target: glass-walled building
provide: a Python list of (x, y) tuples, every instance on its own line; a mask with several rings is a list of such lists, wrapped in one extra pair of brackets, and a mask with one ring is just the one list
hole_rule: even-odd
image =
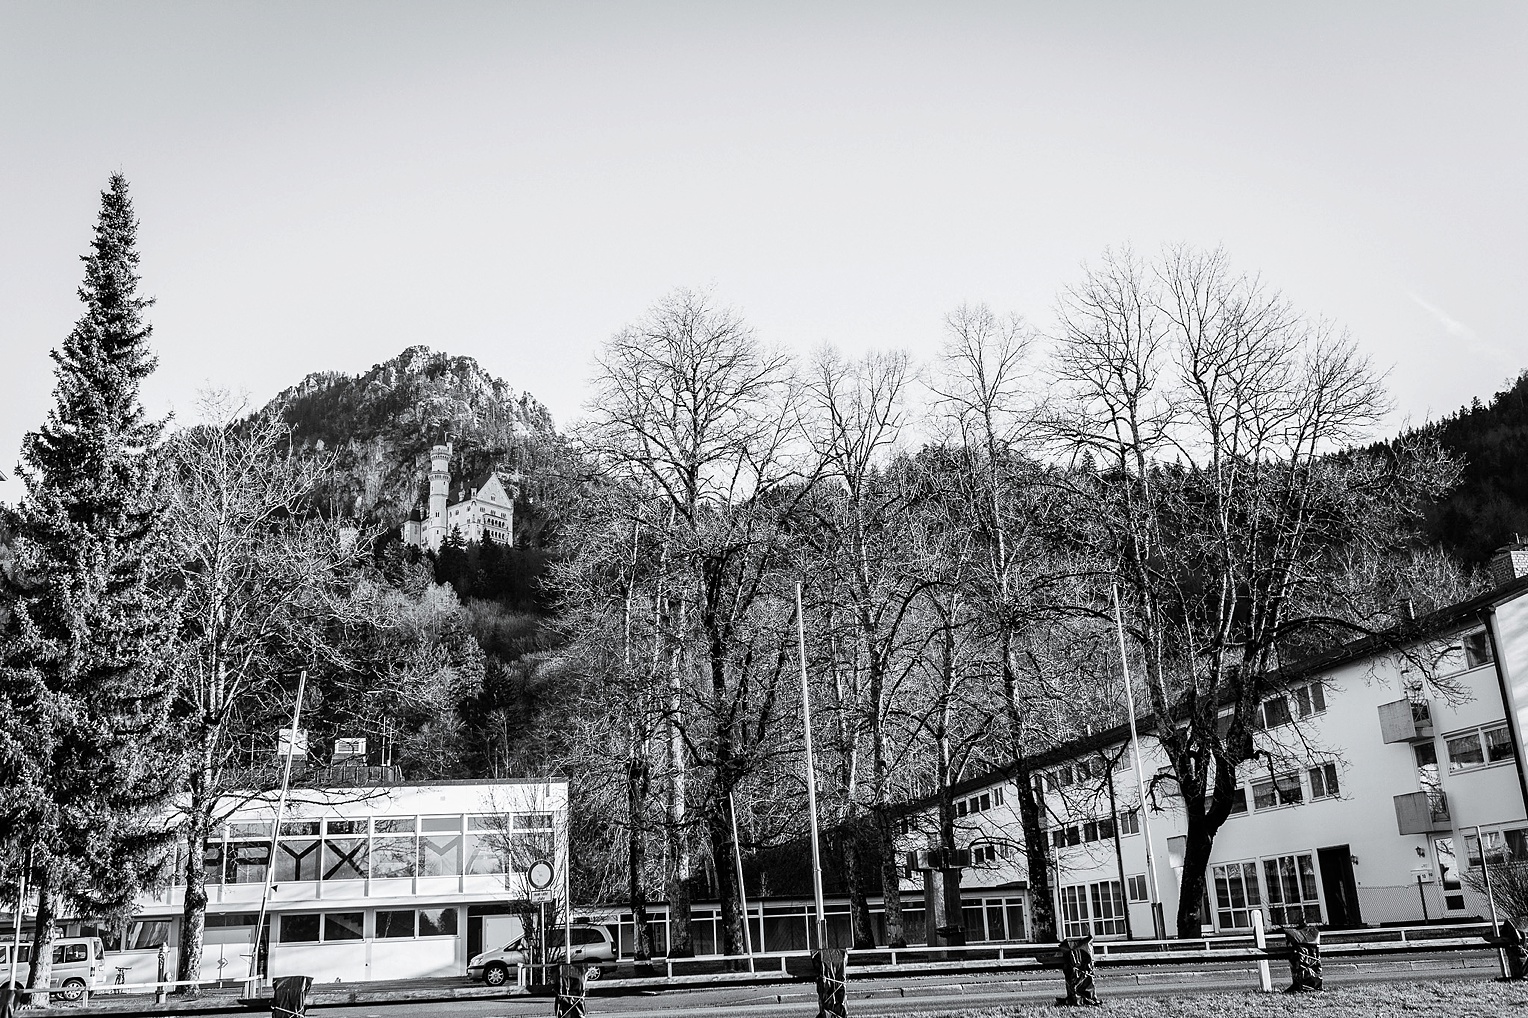
[[(567, 853), (567, 782), (513, 780), (292, 791), (273, 853), (274, 796), (256, 798), (233, 810), (208, 841), (203, 863), (209, 901), (200, 978), (234, 980), (248, 975), (255, 923), (269, 875), (269, 956), (262, 967), (270, 977), (300, 973), (324, 982), (461, 975), (471, 954), (518, 937), (524, 917), (539, 910), (526, 876), (533, 862), (548, 861), (556, 876), (549, 890), (556, 904), (563, 900)], [(129, 982), (152, 977), (161, 942), (175, 958), (184, 894), (182, 861), (174, 884), (140, 900), (139, 913), (109, 965), (127, 965)]]

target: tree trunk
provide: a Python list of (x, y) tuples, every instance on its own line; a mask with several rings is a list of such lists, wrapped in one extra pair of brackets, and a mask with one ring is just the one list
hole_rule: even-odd
[(871, 843), (868, 829), (862, 817), (852, 817), (845, 825), (842, 847), (843, 864), (848, 890), (853, 947), (857, 950), (871, 949), (877, 945), (865, 889), (866, 877), (865, 854)]
[[(669, 905), (667, 953), (669, 957), (693, 957), (694, 951), (690, 899), (691, 862), (686, 813), (687, 782), (685, 748), (680, 722), (683, 708), (682, 672), (682, 651), (677, 645), (673, 650), (670, 665), (668, 736), (667, 742), (669, 775), (666, 785), (665, 810), (666, 867), (665, 878)], [(675, 633), (683, 633), (684, 605), (680, 604)]]
[(743, 954), (743, 933), (739, 891), (737, 884), (735, 854), (737, 849), (731, 833), (730, 816), (725, 805), (727, 798), (726, 793), (719, 793), (707, 819), (708, 833), (712, 852), (716, 891), (720, 906), (721, 953), (728, 955)]
[(905, 929), (900, 891), (901, 869), (897, 856), (890, 810), (885, 807), (878, 807), (875, 822), (879, 846), (886, 940), (888, 947), (906, 947)]
[(646, 793), (649, 786), (649, 770), (645, 760), (635, 757), (628, 761), (627, 784), (629, 820), (628, 841), (628, 884), (629, 902), (633, 917), (633, 959), (644, 963), (651, 959), (651, 941), (643, 876), (646, 866), (646, 838), (645, 807)]
[(1051, 883), (1050, 856), (1042, 801), (1034, 786), (1034, 772), (1030, 769), (1027, 757), (1020, 756), (1015, 763), (1016, 786), (1030, 892), (1031, 940), (1052, 942), (1058, 939), (1053, 889)]
[[(204, 947), (206, 908), (208, 899), (204, 863), (209, 823), (205, 802), (199, 790), (194, 792), (186, 828), (187, 857), (184, 871), (185, 887), (181, 929), (175, 970), (185, 978), (199, 977)], [(199, 985), (190, 984), (175, 988), (178, 996), (195, 997), (199, 992)]]
[(1201, 905), (1207, 893), (1207, 870), (1213, 845), (1214, 830), (1200, 812), (1189, 805), (1183, 864), (1176, 918), (1178, 937), (1182, 939), (1197, 939), (1202, 936)]
[(36, 1007), (46, 1008), (50, 1006), (48, 988), (51, 977), (52, 949), (56, 933), (54, 923), (56, 919), (56, 870), (51, 866), (43, 866), (40, 871), (37, 893), (38, 906), (32, 942), (32, 958), (26, 986), (31, 990), (30, 1001)]

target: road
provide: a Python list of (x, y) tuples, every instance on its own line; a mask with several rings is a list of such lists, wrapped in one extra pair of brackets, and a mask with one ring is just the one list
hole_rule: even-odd
[[(1059, 978), (1010, 974), (946, 975), (850, 980), (849, 1013), (866, 1016), (895, 1015), (921, 1011), (998, 1006), (1003, 1004), (1048, 1002), (1064, 990)], [(627, 1018), (679, 1018), (744, 1014), (790, 1018), (816, 1015), (816, 999), (809, 983), (759, 987), (730, 987), (610, 996), (591, 995), (586, 1005), (589, 1015), (619, 1014)], [(1199, 968), (1125, 967), (1100, 969), (1098, 981), (1100, 998), (1231, 991), (1251, 988), (1255, 979), (1246, 965), (1234, 964)], [(1366, 960), (1355, 965), (1335, 959), (1327, 963), (1326, 980), (1330, 985), (1404, 980), (1489, 979), (1494, 973), (1492, 957), (1473, 953), (1394, 960)], [(335, 1018), (399, 1018), (422, 1015), (450, 1018), (517, 1018), (550, 1015), (553, 1006), (548, 998), (501, 998), (428, 1003), (366, 1004), (346, 1006)], [(1287, 982), (1287, 971), (1274, 970), (1275, 987)]]

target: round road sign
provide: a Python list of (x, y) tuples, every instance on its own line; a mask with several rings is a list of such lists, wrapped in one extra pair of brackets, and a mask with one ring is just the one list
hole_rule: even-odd
[(534, 862), (529, 868), (527, 874), (527, 880), (532, 887), (538, 890), (543, 890), (550, 887), (555, 877), (553, 867), (545, 860)]

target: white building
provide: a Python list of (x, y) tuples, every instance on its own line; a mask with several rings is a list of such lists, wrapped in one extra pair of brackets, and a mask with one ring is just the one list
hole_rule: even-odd
[[(468, 958), (488, 945), (501, 947), (519, 935), (523, 917), (537, 909), (526, 875), (532, 863), (543, 858), (553, 865), (552, 898), (563, 902), (568, 844), (567, 781), (499, 780), (292, 791), (275, 854), (275, 869), (269, 897), (268, 976), (304, 974), (323, 982), (463, 975)], [(248, 974), (251, 945), (271, 857), (274, 799), (264, 796), (237, 810), (209, 841), (204, 862), (209, 897), (200, 979), (241, 980)], [(172, 965), (179, 945), (184, 891), (177, 866), (177, 882), (159, 893), (144, 896), (123, 941), (108, 943), (107, 979), (117, 965), (128, 968), (127, 983), (155, 979), (158, 946), (167, 945)], [(77, 922), (65, 932), (82, 932)]]
[(438, 551), (453, 531), (457, 531), (465, 542), (480, 542), (486, 537), (501, 545), (513, 544), (514, 497), (510, 487), (497, 471), (488, 471), (452, 490), (450, 470), (452, 447), (449, 443), (432, 447), (429, 502), (426, 511), (414, 510), (403, 526), (403, 539), (407, 544)]
[[(1214, 839), (1203, 920), (1206, 933), (1246, 931), (1254, 909), (1271, 925), (1308, 921), (1339, 928), (1485, 915), (1487, 904), (1460, 876), (1486, 859), (1528, 861), (1528, 744), (1528, 551), (1512, 549), (1502, 584), (1488, 594), (1434, 613), (1398, 632), (1357, 642), (1280, 677), (1281, 692), (1262, 703), (1257, 759), (1241, 766), (1232, 815)], [(1186, 826), (1165, 756), (1148, 731), (1141, 732), (1146, 810), (1123, 727), (1061, 747), (1037, 760), (1056, 872), (1051, 876), (1062, 936), (1151, 937), (1154, 929), (1151, 899), (1157, 896), (1168, 935), (1174, 935)], [(1012, 939), (1028, 936), (1029, 890), (1014, 785), (1008, 775), (994, 772), (954, 788), (959, 848), (969, 849), (973, 862), (961, 875), (967, 940)], [(899, 849), (927, 848), (936, 823), (928, 801), (907, 812)], [(1145, 846), (1148, 827), (1155, 873), (1149, 873)], [(922, 880), (908, 879), (907, 891), (922, 890)]]

